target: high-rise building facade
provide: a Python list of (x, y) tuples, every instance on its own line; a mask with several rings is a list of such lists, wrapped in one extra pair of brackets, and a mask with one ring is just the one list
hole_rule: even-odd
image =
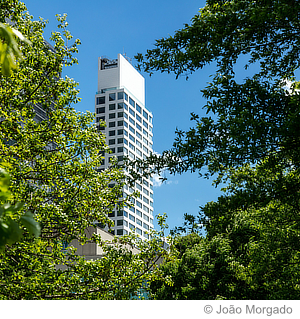
[[(105, 133), (107, 142), (112, 152), (111, 154), (106, 154), (101, 168), (106, 168), (109, 164), (109, 158), (114, 155), (121, 161), (124, 155), (133, 160), (137, 158), (142, 159), (147, 157), (153, 150), (153, 115), (145, 106), (145, 81), (143, 77), (131, 64), (123, 55), (119, 54), (118, 59), (112, 60), (101, 56), (98, 61), (98, 89), (95, 98), (95, 104), (96, 122), (100, 131)], [(122, 211), (115, 211), (110, 216), (115, 225), (113, 231), (115, 235), (122, 235), (134, 230), (142, 239), (149, 239), (148, 231), (153, 227), (153, 181), (151, 177), (140, 182), (136, 182), (134, 187), (125, 186), (124, 191), (124, 196), (130, 195), (135, 191), (140, 191), (140, 197), (133, 199), (133, 206), (124, 208)], [(99, 126), (100, 119), (106, 121), (106, 127)]]

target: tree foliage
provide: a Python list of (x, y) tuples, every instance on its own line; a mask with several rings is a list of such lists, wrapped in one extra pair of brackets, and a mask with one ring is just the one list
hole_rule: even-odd
[[(137, 56), (140, 68), (151, 74), (155, 71), (175, 73), (176, 77), (183, 75), (187, 76), (211, 63), (215, 63), (216, 71), (207, 87), (201, 89), (207, 101), (204, 107), (207, 116), (191, 115), (195, 125), (187, 131), (177, 130), (173, 147), (160, 155), (151, 155), (150, 160), (134, 163), (155, 173), (167, 168), (173, 174), (190, 171), (209, 176), (215, 176), (214, 184), (226, 182), (225, 194), (215, 202), (208, 203), (201, 209), (198, 224), (203, 225), (206, 232), (205, 238), (193, 233), (183, 237), (175, 238), (174, 251), (175, 260), (163, 264), (161, 269), (173, 279), (174, 287), (156, 281), (151, 284), (158, 298), (193, 299), (282, 299), (299, 298), (299, 202), (300, 137), (299, 133), (300, 109), (297, 75), (299, 67), (299, 3), (295, 1), (242, 1), (238, 0), (214, 1), (208, 2), (192, 20), (190, 24), (175, 32), (173, 36), (156, 41), (155, 48)], [(190, 243), (183, 252), (178, 248), (183, 241)], [(194, 236), (199, 236), (199, 242), (195, 243)]]
[[(13, 0), (1, 1), (0, 22), (5, 24), (5, 19), (9, 17), (10, 23), (31, 43), (18, 41), (18, 46), (24, 58), (15, 60), (17, 68), (12, 71), (9, 77), (0, 76), (0, 162), (10, 163), (5, 166), (12, 183), (1, 184), (1, 193), (3, 184), (12, 196), (1, 197), (0, 204), (12, 207), (21, 203), (8, 218), (14, 226), (18, 220), (23, 236), (16, 241), (11, 239), (0, 254), (0, 299), (128, 299), (140, 290), (150, 276), (157, 276), (157, 272), (151, 271), (162, 250), (158, 234), (153, 233), (153, 240), (148, 243), (138, 242), (134, 235), (121, 238), (112, 245), (105, 244), (99, 236), (87, 237), (86, 229), (97, 222), (110, 227), (113, 222), (106, 216), (117, 207), (121, 209), (130, 202), (121, 199), (126, 178), (124, 171), (119, 168), (116, 162), (112, 162), (111, 167), (103, 171), (98, 170), (102, 160), (101, 153), (110, 151), (105, 142), (105, 136), (96, 130), (93, 114), (76, 112), (73, 105), (79, 102), (77, 84), (73, 79), (61, 76), (63, 68), (77, 63), (76, 55), (80, 43), (78, 39), (74, 40), (67, 28), (66, 16), (57, 16), (58, 24), (58, 31), (52, 32), (51, 45), (44, 40), (43, 31), (47, 22), (41, 19), (35, 22), (23, 3)], [(76, 251), (71, 247), (65, 248), (74, 238), (83, 244), (90, 240), (97, 242), (106, 251), (105, 258), (94, 261), (87, 261), (82, 257), (76, 255)], [(37, 235), (32, 227), (32, 215), (39, 224), (41, 229), (40, 237), (36, 238), (32, 235)], [(140, 253), (132, 254), (132, 246), (140, 249)], [(2, 228), (5, 221), (0, 218)]]

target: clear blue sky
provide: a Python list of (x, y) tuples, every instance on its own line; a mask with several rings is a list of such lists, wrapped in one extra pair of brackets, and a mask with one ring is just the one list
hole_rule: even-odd
[[(116, 59), (118, 53), (124, 53), (132, 59), (138, 52), (145, 53), (147, 49), (151, 49), (156, 39), (173, 35), (174, 31), (183, 27), (185, 23), (190, 23), (191, 19), (206, 2), (202, 0), (198, 1), (192, 0), (185, 1), (179, 0), (154, 0), (150, 1), (130, 0), (124, 1), (118, 0), (100, 1), (88, 0), (84, 1), (70, 0), (29, 0), (24, 1), (31, 15), (36, 19), (40, 17), (49, 20), (45, 35), (46, 40), (50, 39), (50, 31), (56, 28), (55, 14), (68, 13), (69, 29), (75, 38), (79, 38), (82, 43), (78, 53), (79, 64), (65, 69), (65, 74), (79, 82), (80, 94), (82, 102), (74, 107), (79, 111), (85, 112), (87, 110), (94, 112), (94, 99), (97, 88), (97, 57), (103, 55)], [(200, 115), (205, 115), (202, 107), (205, 102), (202, 97), (200, 91), (210, 79), (209, 75), (215, 71), (212, 65), (202, 70), (197, 72), (191, 76), (187, 82), (184, 76), (176, 80), (174, 75), (156, 73), (150, 77), (144, 73), (146, 84), (146, 107), (153, 112), (154, 122), (154, 150), (159, 153), (171, 147), (175, 136), (176, 127), (186, 130), (194, 124), (190, 120), (190, 113), (194, 112)], [(168, 223), (171, 228), (182, 225), (184, 213), (197, 214), (199, 210), (199, 206), (216, 199), (221, 192), (213, 187), (210, 180), (199, 179), (197, 173), (186, 174), (169, 178), (168, 182), (154, 188), (154, 214), (166, 212), (168, 216)]]

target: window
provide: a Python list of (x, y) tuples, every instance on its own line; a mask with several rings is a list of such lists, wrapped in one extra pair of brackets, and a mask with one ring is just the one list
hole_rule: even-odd
[(114, 153), (115, 153), (115, 148), (110, 148), (111, 152)]
[(136, 214), (141, 217), (142, 217), (142, 212), (137, 209), (136, 210)]
[(118, 118), (125, 116), (123, 114), (125, 113), (122, 112), (118, 112)]
[(136, 153), (141, 157), (142, 157), (142, 152), (138, 149), (136, 149)]
[(114, 101), (116, 98), (116, 94), (114, 93), (110, 93), (109, 96), (109, 101)]
[(105, 104), (105, 96), (100, 96), (102, 97), (97, 97), (96, 102), (97, 105), (101, 104)]
[(136, 109), (140, 114), (141, 112), (141, 108), (137, 103), (136, 105)]
[(142, 208), (142, 204), (138, 201), (136, 199), (136, 205), (141, 208)]
[(149, 217), (147, 215), (143, 214), (143, 219), (144, 219), (149, 222)]
[(135, 151), (135, 147), (129, 142), (129, 148), (130, 148), (134, 151)]
[(149, 131), (152, 132), (152, 128), (149, 124)]
[(144, 233), (144, 237), (148, 239), (149, 239), (149, 233), (148, 235), (145, 231)]
[(136, 141), (136, 145), (141, 148), (142, 148), (142, 144), (137, 140)]
[(131, 206), (130, 208), (129, 206), (129, 210), (134, 213), (135, 212), (135, 208)]
[(127, 217), (127, 213), (122, 210), (118, 210), (120, 211), (117, 211), (117, 216), (123, 216), (123, 215)]
[(153, 193), (150, 192), (150, 198), (154, 199), (153, 198)]
[(153, 117), (149, 116), (149, 121), (152, 125), (152, 118)]
[(131, 230), (135, 230), (133, 229), (135, 228), (133, 224), (129, 223), (129, 227)]
[(143, 137), (143, 140), (144, 144), (148, 145), (148, 143), (147, 139)]
[(129, 135), (129, 139), (134, 142), (135, 142), (135, 138), (130, 134)]
[(122, 226), (123, 224), (123, 220), (117, 220), (117, 226)]
[(145, 223), (143, 223), (143, 227), (147, 230), (149, 230), (149, 226)]
[(149, 191), (148, 190), (144, 188), (143, 191), (143, 193), (149, 196)]
[(136, 184), (136, 188), (141, 191), (142, 191), (142, 186), (137, 183)]
[(148, 214), (149, 212), (149, 208), (143, 205), (143, 210), (147, 212)]
[(136, 223), (141, 226), (142, 226), (142, 221), (140, 219), (136, 218)]
[(118, 145), (119, 144), (123, 143), (123, 138), (118, 138), (117, 141)]
[(133, 159), (134, 160), (135, 159), (135, 155), (131, 152), (129, 150), (129, 158)]
[(118, 121), (118, 126), (123, 126), (123, 124), (124, 126), (123, 121)]
[(143, 201), (147, 204), (149, 204), (149, 200), (145, 197), (143, 197)]
[(123, 235), (123, 229), (117, 229), (117, 235)]
[(124, 123), (124, 127), (126, 127), (127, 129), (128, 125), (126, 121), (125, 120)]
[(129, 130), (134, 134), (135, 134), (135, 129), (131, 126), (129, 126)]
[(148, 136), (147, 130), (146, 132), (144, 128), (143, 130), (143, 133), (147, 138)]
[(143, 184), (148, 187), (149, 187), (149, 183), (145, 180), (143, 180)]
[(135, 121), (130, 117), (129, 118), (130, 124), (131, 122), (134, 126), (135, 125)]
[(119, 129), (117, 132), (118, 135), (123, 135), (123, 131), (125, 131), (123, 129)]
[(138, 132), (136, 130), (136, 136), (140, 139), (142, 139), (142, 135)]
[(142, 236), (142, 230), (138, 228), (136, 228), (137, 235), (138, 234)]
[(148, 113), (144, 110), (143, 109), (143, 113), (144, 119), (145, 117), (148, 121)]
[(133, 215), (129, 214), (129, 219), (134, 222), (135, 222), (135, 217)]
[(150, 206), (153, 207), (153, 203), (154, 202), (150, 201)]
[(117, 150), (118, 154), (119, 153), (123, 152), (123, 147), (118, 147)]
[(126, 103), (118, 103), (118, 109), (123, 109), (127, 110), (127, 106)]
[(142, 130), (141, 126), (137, 123), (136, 122), (136, 127), (141, 131)]
[(131, 108), (129, 108), (129, 113), (134, 117), (135, 117), (135, 113), (133, 109)]
[(113, 119), (117, 116), (116, 115), (115, 113), (111, 113), (110, 115), (109, 113), (109, 119)]
[(114, 145), (115, 143), (115, 139), (111, 139), (110, 141), (109, 139), (109, 145)]
[(109, 110), (115, 110), (116, 108), (115, 104), (109, 104)]
[(105, 112), (105, 107), (101, 107), (96, 109), (96, 114), (106, 113)]
[(148, 125), (143, 119), (143, 123), (144, 127), (148, 129)]
[(118, 92), (118, 100), (123, 99), (127, 101), (128, 99), (128, 97), (126, 93), (124, 92)]
[(111, 131), (109, 131), (109, 136), (115, 136), (116, 134), (115, 130)]
[(137, 113), (136, 115), (136, 119), (140, 122), (141, 122), (141, 118)]
[(143, 147), (143, 151), (147, 154), (148, 154), (148, 150), (144, 145)]
[(116, 123), (114, 122), (109, 122), (109, 127), (111, 128), (116, 126)]
[(134, 108), (135, 106), (135, 102), (130, 96), (129, 99), (129, 104), (133, 106)]

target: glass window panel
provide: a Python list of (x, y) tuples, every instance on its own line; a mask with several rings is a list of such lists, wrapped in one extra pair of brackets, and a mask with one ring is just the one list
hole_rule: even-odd
[(137, 114), (136, 113), (136, 118), (140, 123), (142, 121), (140, 116)]
[(129, 137), (131, 141), (135, 142), (135, 138), (130, 134), (129, 133)]
[(129, 126), (129, 130), (134, 134), (135, 134), (135, 129), (131, 126)]
[(141, 226), (142, 226), (142, 221), (140, 219), (136, 218), (136, 223)]
[(105, 96), (100, 96), (102, 97), (97, 97), (96, 102), (97, 106), (99, 104), (105, 104)]
[(142, 203), (140, 203), (140, 202), (136, 200), (136, 205), (141, 208), (142, 208)]
[(116, 94), (114, 93), (110, 93), (109, 96), (109, 101), (114, 101), (116, 98)]
[(148, 113), (144, 110), (143, 109), (143, 113), (144, 119), (145, 117), (148, 121)]
[(109, 141), (109, 145), (114, 145), (116, 143), (115, 140), (116, 139), (112, 139), (110, 140)]
[(129, 113), (134, 117), (135, 117), (135, 113), (133, 109), (131, 108), (129, 108)]
[(138, 132), (136, 130), (136, 136), (140, 139), (142, 139), (142, 135)]
[(141, 217), (142, 217), (142, 212), (140, 210), (136, 209), (136, 214)]
[(96, 109), (96, 114), (106, 113), (105, 112), (105, 107), (101, 107)]
[(115, 104), (109, 104), (109, 110), (115, 110), (116, 108)]
[(130, 96), (129, 99), (129, 104), (133, 106), (134, 108), (135, 106), (135, 102)]
[(129, 116), (129, 121), (134, 125), (135, 125), (135, 121), (130, 117)]
[(136, 105), (136, 109), (140, 114), (141, 112), (141, 108), (137, 103)]

